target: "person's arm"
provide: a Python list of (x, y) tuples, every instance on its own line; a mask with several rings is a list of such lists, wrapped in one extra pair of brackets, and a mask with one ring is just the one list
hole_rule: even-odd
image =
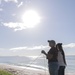
[(43, 50), (40, 52), (47, 56), (47, 53)]
[(47, 59), (50, 59), (54, 56), (53, 55), (49, 53), (47, 54), (43, 49), (41, 52), (42, 54), (43, 52), (44, 56), (45, 54)]

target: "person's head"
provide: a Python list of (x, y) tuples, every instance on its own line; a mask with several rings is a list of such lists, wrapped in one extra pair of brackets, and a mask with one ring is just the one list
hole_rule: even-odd
[(62, 45), (62, 43), (57, 43), (56, 48), (59, 50), (63, 50)]
[(56, 46), (56, 42), (53, 40), (48, 40), (49, 46), (51, 47), (55, 47)]

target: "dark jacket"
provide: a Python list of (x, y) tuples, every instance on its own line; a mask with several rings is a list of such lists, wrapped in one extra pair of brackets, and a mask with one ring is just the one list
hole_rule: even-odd
[[(51, 62), (58, 62), (57, 58), (58, 56), (58, 50), (54, 47), (52, 47), (49, 51), (47, 55), (48, 63)], [(49, 60), (49, 55), (52, 55), (52, 58), (50, 59)]]

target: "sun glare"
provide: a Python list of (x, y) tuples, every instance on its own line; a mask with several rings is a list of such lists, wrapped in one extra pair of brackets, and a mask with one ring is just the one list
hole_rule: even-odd
[(36, 11), (32, 10), (27, 10), (22, 16), (22, 20), (24, 24), (27, 28), (32, 28), (36, 26), (36, 24), (37, 26), (39, 22), (40, 24), (40, 19), (41, 19), (39, 15)]

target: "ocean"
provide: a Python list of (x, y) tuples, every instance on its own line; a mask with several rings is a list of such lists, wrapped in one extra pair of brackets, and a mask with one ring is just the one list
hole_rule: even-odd
[[(48, 65), (47, 62), (48, 62), (45, 57), (46, 56), (40, 57), (42, 56), (36, 57), (32, 57), (18, 56), (0, 56), (0, 63), (2, 63), (14, 65), (20, 66), (33, 68), (43, 70), (48, 70), (48, 66), (47, 68)], [(75, 75), (75, 56), (74, 55), (70, 56), (72, 55), (68, 56), (66, 56), (67, 65), (66, 68), (66, 72), (65, 70), (66, 75)]]

